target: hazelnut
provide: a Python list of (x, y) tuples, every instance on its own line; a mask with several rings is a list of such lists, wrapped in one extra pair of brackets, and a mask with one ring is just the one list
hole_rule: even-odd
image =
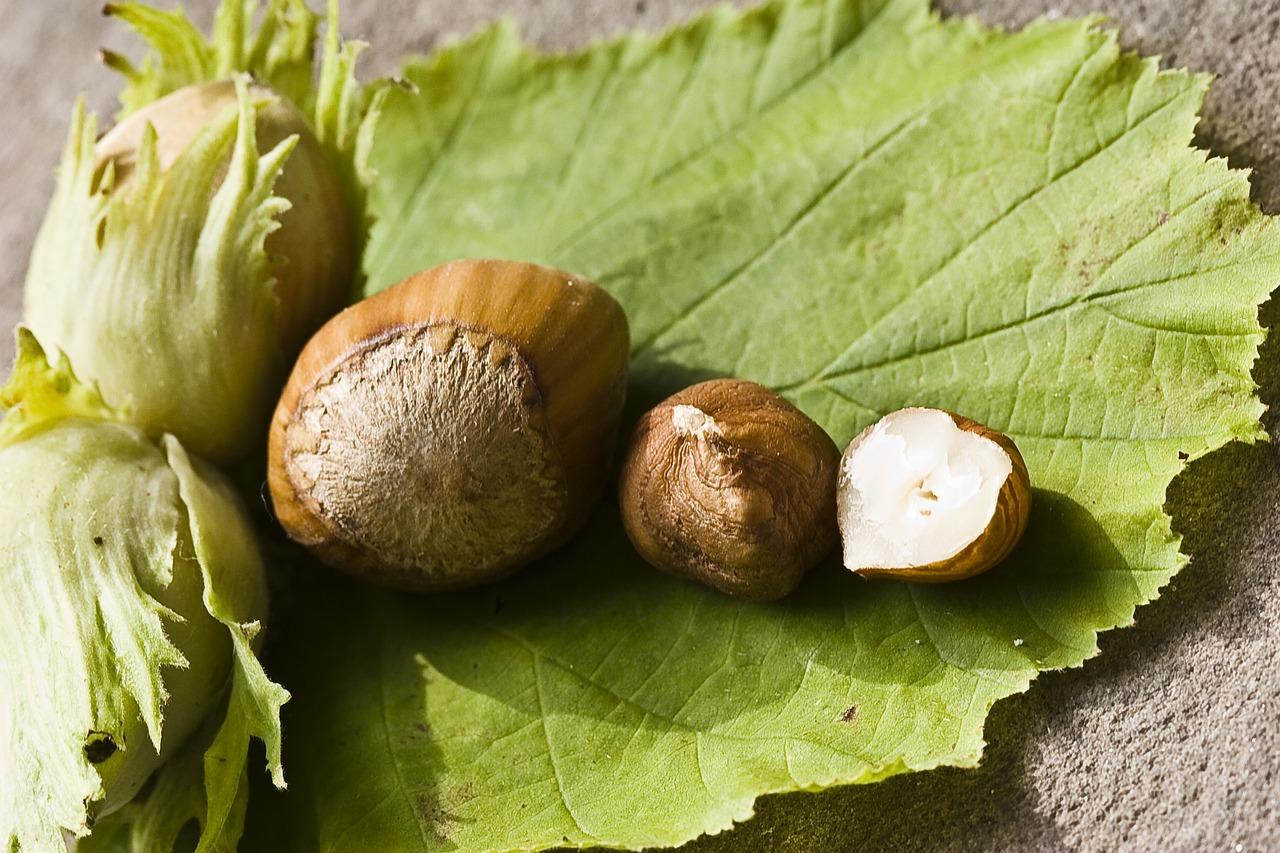
[(938, 583), (972, 577), (1005, 560), (1022, 535), (1029, 517), (1031, 494), (1028, 472), (1019, 450), (1008, 437), (962, 416), (936, 409), (908, 408), (888, 414), (859, 435), (846, 450), (840, 462), (838, 502), (845, 567), (863, 576)]
[(420, 273), (336, 315), (304, 347), (274, 415), (269, 442), (269, 485), (276, 513), (287, 534), (336, 568), (383, 584), (420, 591), (451, 589), (495, 580), (566, 541), (583, 524), (603, 485), (626, 391), (629, 333), (623, 309), (606, 292), (584, 279), (533, 264), (493, 260), (461, 260)]
[(619, 487), (622, 520), (631, 542), (648, 562), (664, 572), (699, 581), (732, 596), (761, 601), (784, 597), (798, 585), (807, 571), (836, 547), (835, 482), (839, 451), (820, 426), (778, 395), (752, 382), (723, 379), (696, 384), (670, 397), (641, 417), (627, 449)]
[[(280, 217), (280, 228), (268, 236), (265, 246), (267, 253), (284, 261), (275, 271), (275, 290), (280, 306), (277, 319), (282, 350), (288, 354), (295, 354), (311, 333), (346, 303), (357, 267), (354, 234), (339, 173), (301, 112), (280, 93), (255, 83), (247, 91), (257, 103), (255, 127), (258, 151), (266, 152), (290, 136), (298, 136), (298, 145), (287, 159), (273, 192), (292, 204)], [(235, 81), (226, 80), (183, 87), (130, 115), (102, 137), (95, 149), (99, 169), (113, 162), (116, 188), (127, 185), (133, 176), (146, 126), (155, 128), (157, 162), (165, 172), (185, 152), (200, 133), (238, 103)]]

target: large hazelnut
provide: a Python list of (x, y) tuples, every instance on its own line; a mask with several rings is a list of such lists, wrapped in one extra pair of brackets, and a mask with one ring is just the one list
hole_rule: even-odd
[(626, 388), (629, 336), (624, 312), (611, 296), (585, 279), (529, 263), (464, 259), (420, 273), (338, 314), (304, 348), (275, 412), (269, 443), (269, 484), (277, 516), (289, 535), (337, 568), (381, 583), (416, 590), (442, 590), (495, 580), (566, 541), (579, 528), (594, 505), (606, 477)]

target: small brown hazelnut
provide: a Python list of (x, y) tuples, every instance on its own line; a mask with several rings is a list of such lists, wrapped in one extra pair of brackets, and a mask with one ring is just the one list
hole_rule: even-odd
[(1006, 558), (1024, 533), (1030, 512), (1031, 494), (1028, 470), (1016, 445), (1006, 436), (965, 417), (938, 409), (908, 408), (888, 414), (860, 434), (845, 451), (840, 464), (838, 504), (845, 567), (865, 577), (937, 582), (965, 579), (992, 568)]
[(375, 582), (420, 591), (457, 588), (495, 580), (566, 541), (583, 524), (605, 481), (626, 389), (629, 337), (625, 314), (612, 296), (586, 280), (535, 264), (463, 259), (420, 273), (342, 312), (327, 323), (304, 348), (276, 410), (269, 440), (269, 485), (277, 517), (289, 535), (335, 567)]
[(809, 569), (834, 549), (837, 539), (835, 520), (835, 484), (839, 450), (821, 427), (780, 396), (755, 383), (722, 378), (694, 385), (666, 399), (640, 419), (626, 453), (619, 490), (622, 519), (631, 542), (648, 562), (664, 572), (696, 580), (735, 597), (762, 601), (780, 598), (794, 590)]

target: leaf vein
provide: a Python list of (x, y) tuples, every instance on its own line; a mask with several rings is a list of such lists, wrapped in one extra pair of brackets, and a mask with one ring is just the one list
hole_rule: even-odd
[(410, 815), (419, 831), (420, 838), (425, 848), (429, 846), (427, 828), (422, 821), (414, 802), (410, 795), (398, 754), (394, 746), (392, 737), (389, 704), (387, 700), (387, 686), (389, 682), (385, 667), (386, 655), (380, 653), (376, 655), (380, 674), (378, 696), (380, 707), (383, 737), (386, 749), (397, 789), (401, 791)]
[(616, 202), (578, 228), (556, 245), (552, 252), (553, 256), (558, 255), (584, 238), (648, 190), (727, 139), (733, 136), (745, 127), (761, 121), (770, 111), (829, 70), (833, 61), (850, 50), (880, 17), (881, 12), (892, 3), (886, 2), (863, 24), (862, 28), (823, 63), (818, 64), (789, 85), (758, 112), (745, 115), (741, 120), (663, 169), (644, 185)]
[(599, 841), (590, 832), (586, 831), (570, 803), (556, 755), (556, 748), (547, 725), (547, 717), (543, 697), (541, 665), (542, 658), (528, 649), (531, 656), (535, 699), (544, 740), (546, 745), (548, 758), (564, 810), (578, 831), (593, 841)]
[[(1132, 132), (1186, 96), (1188, 92), (1182, 91), (1146, 115), (1136, 124), (1131, 124), (1121, 133), (1098, 149), (1058, 175), (1051, 181), (1024, 195), (983, 226), (945, 258), (941, 264), (856, 337), (846, 348), (814, 373), (810, 380), (823, 374), (851, 352), (894, 314), (933, 282), (957, 260), (976, 247), (1000, 224), (1064, 179), (1090, 163), (1127, 137)], [(795, 385), (800, 385), (809, 380), (803, 380)]]
[[(549, 664), (615, 700), (621, 705), (666, 724), (669, 728), (679, 730), (689, 734), (700, 733), (705, 737), (733, 742), (752, 743), (761, 740), (776, 742), (785, 742), (789, 740), (798, 740), (816, 748), (828, 750), (832, 754), (854, 759), (870, 766), (864, 757), (856, 753), (841, 750), (829, 744), (812, 741), (802, 738), (771, 734), (748, 737), (722, 732), (700, 729), (691, 724), (679, 721), (676, 717), (661, 714), (619, 694), (603, 684), (590, 680), (563, 661), (538, 649), (522, 638), (490, 623), (480, 622), (481, 625), (521, 647), (535, 659)], [(544, 715), (540, 705), (539, 715)]]
[(702, 294), (687, 307), (645, 338), (633, 346), (633, 356), (641, 354), (662, 337), (691, 316), (719, 293), (773, 255), (821, 206), (830, 196), (862, 167), (912, 129), (927, 113), (922, 109), (911, 113), (884, 135), (875, 141), (856, 159), (840, 171), (834, 179), (826, 184), (768, 243)]

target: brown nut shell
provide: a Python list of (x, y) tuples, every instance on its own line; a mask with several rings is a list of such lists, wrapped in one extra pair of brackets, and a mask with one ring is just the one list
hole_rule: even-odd
[[(257, 104), (255, 127), (258, 152), (265, 153), (290, 136), (298, 135), (298, 144), (286, 161), (272, 193), (289, 201), (292, 206), (280, 216), (280, 228), (267, 236), (266, 253), (283, 261), (275, 270), (275, 291), (280, 305), (277, 321), (282, 349), (288, 356), (298, 351), (309, 335), (346, 303), (357, 267), (353, 228), (339, 174), (301, 112), (282, 95), (263, 85), (250, 85), (249, 95)], [(237, 104), (235, 82), (226, 80), (183, 87), (135, 112), (103, 136), (94, 148), (100, 169), (110, 160), (114, 165), (116, 187), (128, 185), (148, 123), (156, 130), (156, 155), (162, 170), (168, 170), (202, 131)]]
[(269, 443), (269, 484), (277, 517), (289, 535), (338, 569), (388, 585), (422, 591), (457, 588), (498, 579), (566, 541), (583, 524), (605, 481), (626, 389), (629, 337), (625, 314), (613, 298), (592, 283), (560, 271), (526, 263), (492, 260), (461, 260), (420, 273), (338, 314), (313, 337), (301, 354), (274, 415)]
[(808, 570), (836, 546), (835, 487), (840, 452), (821, 427), (780, 396), (755, 383), (724, 378), (697, 384), (668, 398), (642, 417), (629, 442), (618, 488), (622, 519), (630, 540), (644, 559), (665, 573), (696, 580), (732, 596), (762, 601), (780, 598), (794, 590)]
[[(998, 494), (993, 514), (986, 527), (973, 541), (949, 558), (923, 565), (900, 567), (865, 567), (855, 572), (866, 578), (891, 579), (927, 583), (940, 583), (966, 579), (987, 571), (1005, 560), (1020, 540), (1028, 523), (1031, 506), (1031, 488), (1028, 470), (1019, 449), (1009, 437), (974, 420), (946, 410), (936, 410), (948, 415), (960, 430), (981, 436), (995, 443), (1007, 454), (1011, 463), (1011, 469)], [(873, 424), (857, 437), (846, 452), (847, 457), (874, 428)]]

